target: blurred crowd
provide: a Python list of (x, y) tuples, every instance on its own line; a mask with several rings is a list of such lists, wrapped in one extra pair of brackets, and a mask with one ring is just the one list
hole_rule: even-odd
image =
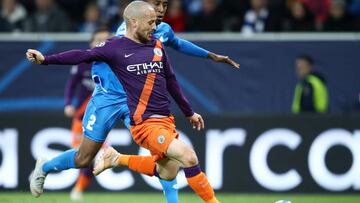
[[(169, 23), (176, 32), (219, 32), (223, 31), (249, 33), (274, 32), (337, 32), (360, 31), (360, 0), (169, 0), (168, 10), (164, 21)], [(106, 27), (115, 32), (122, 21), (122, 14), (124, 7), (132, 0), (1, 0), (0, 32), (92, 32), (101, 27)]]

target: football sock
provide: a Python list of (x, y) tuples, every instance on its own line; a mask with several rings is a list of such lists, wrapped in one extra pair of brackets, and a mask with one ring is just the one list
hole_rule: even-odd
[(178, 190), (176, 177), (174, 180), (169, 181), (163, 180), (160, 177), (159, 180), (162, 186), (164, 195), (167, 201), (167, 203), (178, 203)]
[(46, 173), (57, 171), (61, 171), (66, 170), (72, 168), (76, 168), (75, 163), (75, 156), (77, 152), (77, 150), (75, 149), (71, 149), (62, 153), (58, 156), (44, 163), (42, 170)]
[[(122, 166), (126, 166), (130, 169), (136, 172), (150, 176), (152, 176), (156, 174), (156, 165), (153, 156), (148, 156), (126, 155), (122, 155), (124, 154), (120, 155), (117, 161), (117, 165)], [(174, 180), (170, 181), (163, 180), (159, 178), (159, 180), (163, 188), (165, 199), (166, 197), (167, 203), (178, 203), (178, 195), (177, 182), (176, 177)]]
[(117, 164), (121, 166), (126, 166), (130, 169), (134, 171), (139, 173), (148, 175), (149, 176), (153, 176), (154, 174), (155, 162), (153, 157), (151, 156), (147, 156), (127, 155), (120, 155), (120, 156), (117, 161)]
[[(188, 168), (184, 168), (184, 170), (188, 183), (198, 196), (202, 198), (206, 203), (218, 203), (220, 202), (216, 199), (214, 191), (205, 175), (201, 170), (200, 166), (198, 165)], [(152, 176), (154, 175), (159, 177), (156, 171), (156, 165), (153, 157), (151, 156), (124, 155), (120, 155), (120, 156), (117, 160), (117, 165), (122, 166), (128, 166), (128, 168), (136, 172)], [(170, 181), (166, 181), (159, 178), (159, 180), (163, 187), (164, 193), (168, 203), (178, 203), (178, 191), (176, 187), (176, 179)]]
[(131, 155), (127, 155), (121, 154), (117, 160), (117, 165), (120, 166), (128, 166), (129, 164), (129, 159)]
[(79, 179), (78, 177), (75, 187), (76, 190), (79, 191), (83, 192), (89, 185), (92, 177), (92, 171), (93, 165), (90, 166), (86, 168), (80, 169)]
[(186, 168), (184, 168), (185, 175), (187, 179), (187, 181), (189, 185), (199, 197), (200, 197), (207, 203), (218, 203), (220, 202), (216, 199), (214, 191), (209, 182), (206, 176), (201, 170), (200, 166), (198, 165), (192, 167)]

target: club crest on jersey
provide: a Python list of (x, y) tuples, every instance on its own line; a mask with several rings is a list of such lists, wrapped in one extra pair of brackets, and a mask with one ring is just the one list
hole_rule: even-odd
[(163, 53), (161, 49), (157, 47), (155, 48), (154, 49), (154, 54), (160, 57), (164, 56), (163, 55)]

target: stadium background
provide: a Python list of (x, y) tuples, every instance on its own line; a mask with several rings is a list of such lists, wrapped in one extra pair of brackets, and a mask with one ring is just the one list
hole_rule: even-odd
[[(180, 36), (216, 53), (227, 54), (242, 65), (239, 71), (228, 66), (180, 54), (167, 48), (181, 85), (196, 110), (205, 116), (206, 130), (199, 133), (192, 130), (175, 105), (173, 105), (178, 127), (185, 140), (193, 145), (199, 155), (200, 161), (211, 182), (218, 193), (224, 196), (224, 202), (274, 202), (275, 200), (288, 198), (294, 202), (360, 202), (360, 156), (359, 123), (360, 63), (358, 59), (360, 51), (360, 35), (355, 28), (351, 33), (280, 33), (268, 32), (251, 35), (233, 32), (199, 33), (181, 33)], [(45, 186), (51, 194), (35, 201), (28, 195), (28, 178), (37, 157), (46, 155), (51, 157), (70, 146), (70, 120), (63, 115), (63, 94), (70, 66), (38, 66), (28, 63), (24, 58), (26, 48), (37, 48), (48, 54), (75, 48), (87, 48), (90, 33), (26, 33), (16, 32), (0, 34), (0, 51), (1, 55), (0, 78), (0, 202), (68, 202), (68, 194), (58, 193), (69, 191), (75, 181), (77, 170), (51, 175)], [(119, 169), (100, 176), (91, 185), (86, 202), (94, 202), (109, 198), (108, 202), (116, 202), (122, 198), (128, 202), (159, 202), (164, 201), (159, 191), (157, 181), (132, 173), (125, 169)], [(326, 76), (330, 97), (330, 113), (323, 115), (310, 114), (302, 115), (292, 115), (290, 111), (296, 80), (294, 61), (297, 56), (304, 53), (312, 56), (315, 61), (315, 68)], [(137, 154), (145, 153), (133, 143), (129, 133), (119, 124), (110, 135), (109, 142), (120, 151)], [(199, 200), (188, 195), (189, 189), (180, 173), (179, 180), (181, 186), (180, 195), (185, 194), (183, 202), (198, 202)], [(33, 3), (23, 2), (27, 8), (34, 9)], [(101, 194), (101, 199), (95, 195), (107, 191), (113, 192)], [(66, 8), (66, 0), (59, 5)], [(76, 1), (72, 5), (83, 4)]]

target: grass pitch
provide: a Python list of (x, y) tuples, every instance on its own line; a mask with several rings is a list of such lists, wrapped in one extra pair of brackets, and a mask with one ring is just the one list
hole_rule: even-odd
[[(286, 195), (276, 194), (225, 194), (219, 193), (217, 195), (219, 200), (223, 203), (273, 203), (278, 200), (284, 199), (292, 201), (292, 203), (360, 203), (360, 195), (335, 195), (337, 194), (329, 195), (292, 195), (284, 194)], [(161, 193), (125, 193), (121, 192), (117, 193), (93, 193), (89, 192), (84, 194), (84, 199), (80, 202), (89, 203), (166, 203)], [(73, 203), (69, 198), (69, 193), (57, 193), (47, 192), (39, 198), (34, 198), (28, 193), (20, 193), (0, 192), (0, 203)], [(202, 201), (198, 197), (191, 193), (180, 193), (179, 199), (181, 203), (201, 203)]]

